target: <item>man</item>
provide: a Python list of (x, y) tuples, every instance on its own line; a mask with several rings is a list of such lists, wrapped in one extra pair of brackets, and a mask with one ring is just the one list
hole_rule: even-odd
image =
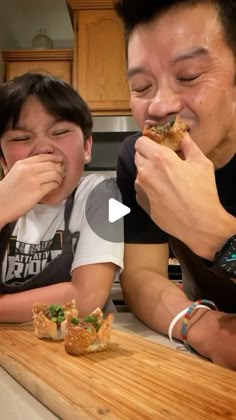
[[(126, 237), (125, 268), (122, 277), (122, 285), (126, 299), (136, 316), (155, 330), (172, 335), (181, 341), (187, 333), (186, 344), (202, 355), (223, 366), (236, 369), (236, 266), (234, 261), (236, 254), (236, 155), (236, 3), (232, 1), (153, 1), (121, 0), (116, 2), (116, 8), (125, 25), (128, 67), (127, 72), (131, 95), (131, 106), (132, 112), (141, 129), (147, 124), (152, 125), (171, 122), (178, 114), (189, 128), (181, 143), (181, 151), (177, 154), (166, 147), (158, 144), (139, 134), (125, 140), (118, 161), (118, 181), (125, 204), (131, 207), (131, 215), (126, 217), (125, 233)], [(167, 272), (169, 249), (169, 244), (182, 265), (184, 293), (169, 281)], [(213, 301), (218, 309), (213, 311), (213, 304), (200, 307), (194, 301), (200, 299)], [(142, 209), (137, 202), (150, 214), (151, 218)]]
[[(0, 86), (0, 159), (5, 178), (0, 182), (0, 201), (1, 205), (0, 226), (0, 322), (26, 322), (32, 320), (32, 307), (35, 302), (63, 304), (75, 298), (78, 304), (80, 315), (84, 316), (99, 306), (103, 308), (107, 302), (116, 270), (123, 265), (123, 244), (106, 241), (95, 234), (91, 228), (105, 196), (101, 193), (101, 200), (88, 200), (90, 204), (87, 210), (86, 203), (91, 191), (104, 179), (93, 175), (81, 178), (84, 165), (91, 158), (92, 136), (91, 138), (92, 122), (91, 113), (82, 98), (69, 85), (54, 77), (33, 73), (27, 73)], [(107, 184), (100, 190), (112, 196), (112, 185)], [(115, 197), (118, 189), (114, 188)]]

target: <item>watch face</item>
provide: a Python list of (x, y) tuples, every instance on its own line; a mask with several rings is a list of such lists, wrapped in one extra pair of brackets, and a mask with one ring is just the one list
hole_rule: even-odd
[(236, 235), (235, 235), (226, 243), (222, 250), (218, 253), (218, 257), (216, 261), (216, 265), (225, 271), (229, 273), (232, 277), (236, 277)]

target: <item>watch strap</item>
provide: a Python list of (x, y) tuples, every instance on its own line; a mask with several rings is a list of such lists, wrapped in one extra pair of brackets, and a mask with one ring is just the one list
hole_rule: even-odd
[(215, 257), (212, 263), (212, 267), (216, 266), (229, 273), (232, 277), (236, 277), (236, 235), (233, 235), (224, 245), (221, 250), (218, 251), (215, 255)]

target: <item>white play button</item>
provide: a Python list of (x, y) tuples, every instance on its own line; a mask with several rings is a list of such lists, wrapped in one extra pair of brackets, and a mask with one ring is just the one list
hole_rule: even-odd
[(110, 223), (113, 223), (130, 213), (130, 208), (115, 199), (111, 198), (110, 197), (108, 204), (108, 219)]
[(88, 224), (92, 231), (99, 237), (107, 241), (114, 243), (124, 243), (124, 220), (123, 218), (126, 214), (129, 219), (130, 208), (122, 204), (122, 197), (117, 185), (116, 178), (111, 177), (105, 179), (97, 184), (90, 192), (86, 201), (85, 213)]

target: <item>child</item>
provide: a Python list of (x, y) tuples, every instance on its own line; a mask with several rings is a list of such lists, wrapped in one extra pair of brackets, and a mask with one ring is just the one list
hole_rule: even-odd
[(114, 276), (118, 268), (123, 266), (123, 244), (104, 240), (94, 233), (87, 221), (85, 212), (86, 200), (92, 190), (104, 178), (93, 175), (81, 178), (85, 162), (89, 162), (91, 157), (92, 139), (91, 135), (92, 121), (90, 112), (85, 102), (71, 86), (52, 76), (33, 73), (27, 73), (0, 86), (0, 159), (4, 177), (0, 184), (0, 200), (1, 204), (0, 227), (0, 322), (31, 322), (33, 303), (38, 302), (63, 304), (75, 297), (82, 317), (98, 306), (103, 308), (109, 296)]

